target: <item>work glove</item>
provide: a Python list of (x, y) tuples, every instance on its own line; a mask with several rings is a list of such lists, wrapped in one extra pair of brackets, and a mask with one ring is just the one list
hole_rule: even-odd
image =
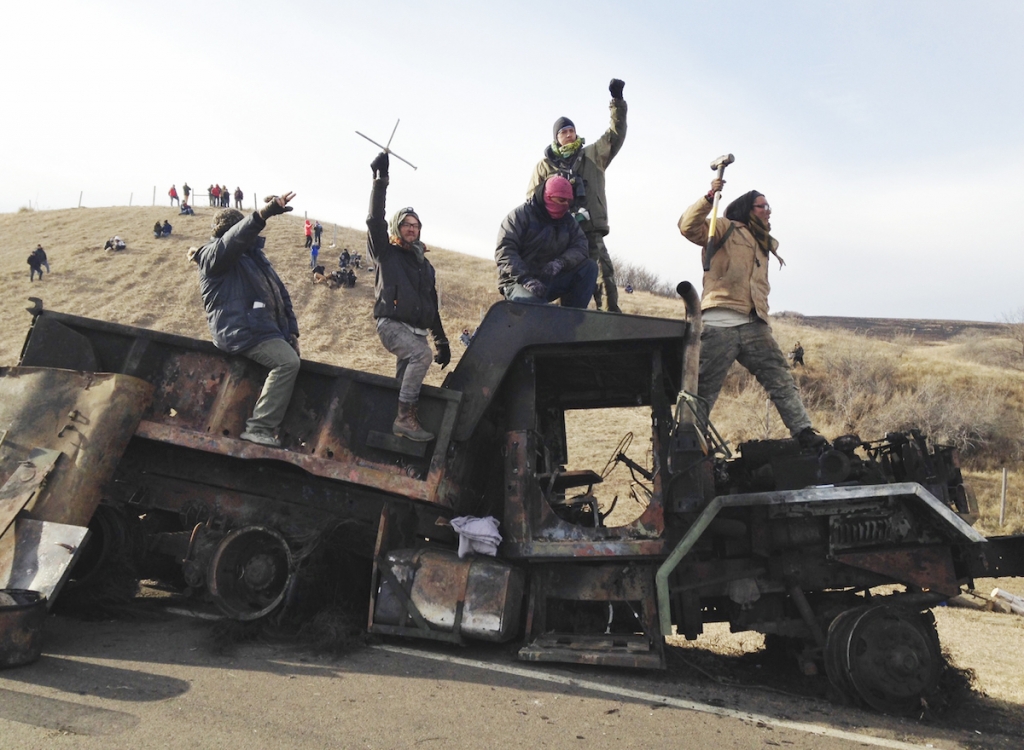
[(278, 196), (272, 195), (265, 198), (266, 205), (260, 209), (259, 214), (261, 218), (265, 221), (271, 217), (292, 211), (293, 207), (286, 204), (293, 194), (289, 193), (284, 196)]
[(547, 286), (537, 279), (530, 279), (522, 283), (522, 286), (528, 291), (535, 296), (542, 299), (546, 299)]
[(440, 342), (435, 342), (435, 344), (437, 351), (433, 361), (443, 369), (451, 362), (451, 349), (448, 341), (445, 340)]
[(542, 270), (540, 276), (547, 278), (553, 278), (559, 274), (564, 268), (564, 262), (560, 259), (556, 258), (545, 265)]
[(297, 335), (294, 334), (289, 337), (288, 341), (296, 353), (297, 355), (301, 357), (299, 340)]
[(609, 91), (613, 99), (621, 100), (623, 96), (624, 81), (613, 78), (610, 82), (609, 87)]
[(375, 157), (370, 166), (375, 179), (387, 179), (389, 170), (389, 157), (387, 152), (383, 151)]

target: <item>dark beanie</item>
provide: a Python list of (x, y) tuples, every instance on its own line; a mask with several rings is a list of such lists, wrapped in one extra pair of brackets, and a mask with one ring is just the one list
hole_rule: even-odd
[(567, 127), (575, 127), (574, 123), (568, 118), (564, 116), (555, 121), (553, 128), (553, 137), (556, 141), (559, 131)]

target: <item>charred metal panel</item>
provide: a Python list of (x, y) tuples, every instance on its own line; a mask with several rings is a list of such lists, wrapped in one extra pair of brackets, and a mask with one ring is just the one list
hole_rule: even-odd
[[(386, 493), (443, 506), (451, 505), (448, 493), (459, 488), (451, 483), (443, 483), (447, 454), (459, 410), (461, 393), (424, 386), (419, 406), (420, 421), (438, 436), (423, 453), (390, 450), (390, 442), (370, 439), (372, 432), (390, 435), (397, 408), (398, 385), (394, 379), (317, 363), (303, 362), (293, 396), (281, 428), (282, 450), (236, 440), (261, 390), (267, 370), (243, 357), (226, 355), (208, 342), (47, 311), (37, 314), (23, 353), (22, 365), (44, 362), (49, 366), (77, 367), (94, 362), (96, 367), (107, 372), (130, 372), (151, 382), (155, 395), (137, 434), (150, 440), (228, 456), (279, 460), (291, 463), (314, 475), (359, 484)], [(63, 360), (62, 343), (73, 340)]]
[[(678, 392), (681, 378), (683, 345), (688, 323), (684, 321), (625, 315), (609, 316), (605, 313), (561, 307), (500, 302), (490, 308), (455, 370), (445, 380), (443, 387), (463, 393), (463, 408), (455, 428), (454, 439), (460, 441), (469, 439), (497, 393), (517, 356), (528, 347), (571, 347), (577, 345), (640, 341), (664, 344), (673, 355), (667, 358), (666, 367), (679, 374), (670, 386)], [(635, 391), (628, 390), (615, 395), (620, 399), (635, 398)], [(617, 359), (625, 364), (629, 357), (624, 353)]]
[(94, 374), (43, 368), (18, 367), (0, 369), (0, 427), (7, 432), (0, 449), (0, 481), (6, 482), (26, 459), (33, 448), (47, 448), (64, 454), (47, 481), (46, 490), (36, 495), (24, 511), (33, 519), (82, 526), (87, 525), (101, 499), (103, 487), (109, 480), (151, 397), (153, 386), (138, 379), (122, 375)]
[(37, 449), (31, 452), (25, 461), (21, 463), (0, 489), (0, 538), (4, 535), (18, 514), (40, 491), (62, 453), (54, 450)]
[(955, 573), (950, 548), (945, 546), (930, 546), (899, 549), (885, 549), (837, 554), (834, 559), (844, 564), (878, 573), (896, 581), (943, 594), (947, 596), (954, 596), (960, 592), (960, 586)]
[(19, 518), (11, 532), (0, 537), (0, 589), (21, 589), (39, 592), (47, 598), (48, 606), (52, 605), (89, 536), (89, 529), (85, 527)]

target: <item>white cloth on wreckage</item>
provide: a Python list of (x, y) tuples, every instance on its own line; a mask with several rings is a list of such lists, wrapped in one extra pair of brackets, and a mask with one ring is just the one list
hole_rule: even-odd
[(490, 516), (481, 518), (471, 516), (455, 517), (450, 522), (452, 527), (459, 535), (459, 543), (458, 554), (459, 558), (464, 558), (470, 552), (474, 552), (496, 557), (497, 547), (503, 539), (498, 532), (499, 521), (495, 518)]

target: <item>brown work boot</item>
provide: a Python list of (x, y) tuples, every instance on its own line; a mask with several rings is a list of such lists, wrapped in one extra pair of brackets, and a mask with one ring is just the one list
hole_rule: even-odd
[(418, 420), (417, 402), (408, 404), (399, 400), (398, 405), (398, 415), (393, 425), (393, 434), (400, 437), (404, 437), (415, 442), (428, 442), (435, 438), (434, 434), (422, 428)]

